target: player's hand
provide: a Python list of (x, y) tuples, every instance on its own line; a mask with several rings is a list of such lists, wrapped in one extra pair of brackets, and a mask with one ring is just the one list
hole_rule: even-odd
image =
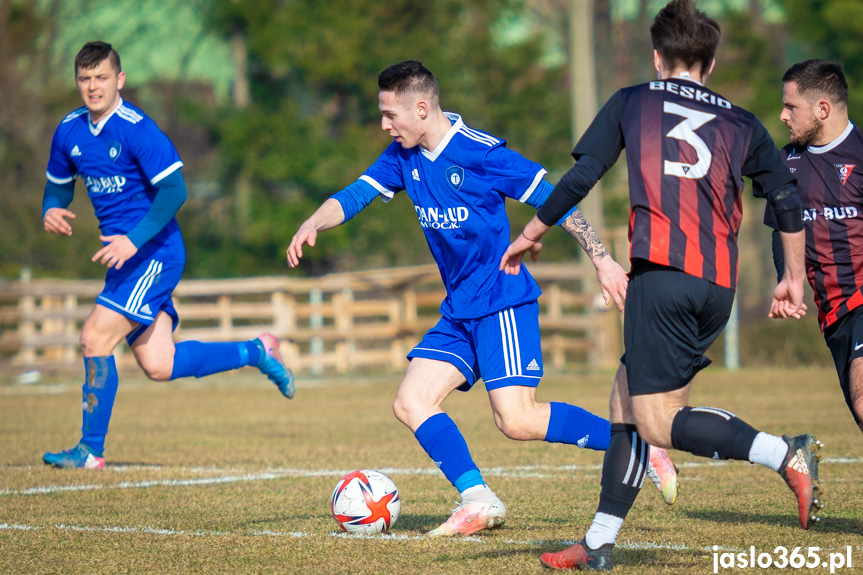
[(602, 259), (595, 263), (597, 277), (605, 304), (609, 305), (612, 298), (620, 311), (623, 314), (629, 279), (624, 269), (607, 253)]
[(520, 271), (522, 261), (526, 252), (530, 252), (532, 261), (536, 261), (542, 248), (542, 242), (530, 240), (522, 233), (512, 243), (507, 249), (502, 258), (499, 266), (499, 270), (504, 272), (508, 275), (518, 275)]
[(114, 235), (112, 236), (100, 236), (100, 241), (108, 243), (104, 247), (95, 253), (91, 260), (93, 262), (98, 262), (110, 268), (121, 269), (124, 263), (136, 254), (138, 249), (126, 235)]
[(43, 225), (45, 230), (54, 234), (70, 236), (72, 233), (71, 225), (65, 219), (75, 219), (76, 215), (67, 209), (54, 207), (47, 210), (43, 219)]
[(774, 290), (770, 311), (768, 317), (776, 319), (789, 318), (800, 319), (805, 316), (807, 307), (803, 301), (803, 285), (799, 282), (789, 282), (783, 278)]
[(317, 235), (317, 230), (314, 224), (307, 221), (301, 225), (298, 231), (294, 235), (286, 252), (287, 260), (288, 265), (292, 268), (296, 267), (303, 256), (302, 245), (307, 244), (311, 247), (315, 246)]

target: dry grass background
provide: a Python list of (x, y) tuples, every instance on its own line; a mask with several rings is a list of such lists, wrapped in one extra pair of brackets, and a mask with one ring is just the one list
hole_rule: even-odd
[[(578, 539), (589, 525), (598, 499), (601, 454), (568, 446), (512, 442), (496, 431), (483, 388), (449, 398), (444, 406), (460, 426), (485, 477), (509, 507), (508, 523), (501, 530), (459, 540), (428, 540), (421, 535), (447, 518), (457, 494), (390, 411), (399, 376), (299, 380), (297, 398), (288, 402), (250, 369), (200, 380), (155, 384), (134, 373), (122, 375), (103, 471), (55, 470), (41, 464), (41, 452), (73, 446), (81, 419), (78, 377), (28, 386), (0, 385), (2, 455), (0, 459), (0, 573), (525, 573), (542, 571), (537, 556)], [(713, 462), (677, 452), (671, 454), (682, 469), (683, 492), (676, 506), (667, 507), (648, 483), (625, 524), (614, 556), (616, 573), (713, 573), (712, 546), (769, 553), (776, 547), (821, 547), (823, 556), (851, 545), (854, 567), (835, 572), (863, 572), (863, 437), (852, 422), (831, 369), (721, 371), (712, 368), (697, 378), (691, 404), (724, 407), (763, 430), (775, 433), (815, 432), (826, 445), (821, 473), (827, 503), (823, 522), (809, 532), (798, 529), (794, 501), (777, 474), (742, 462)], [(363, 539), (338, 536), (328, 506), (332, 488), (342, 473), (359, 468), (378, 468), (389, 474), (402, 491), (402, 512), (391, 536)], [(539, 399), (572, 402), (605, 416), (611, 373), (547, 375), (539, 389)], [(779, 569), (749, 569), (735, 572), (771, 572)], [(807, 573), (830, 572), (819, 567)]]

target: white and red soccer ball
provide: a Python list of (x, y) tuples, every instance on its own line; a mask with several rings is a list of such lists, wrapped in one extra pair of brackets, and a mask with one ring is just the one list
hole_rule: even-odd
[(374, 470), (359, 470), (348, 474), (337, 483), (331, 498), (331, 513), (342, 530), (352, 534), (372, 535), (387, 532), (397, 520), (400, 509), (400, 498), (398, 489), (386, 475)]

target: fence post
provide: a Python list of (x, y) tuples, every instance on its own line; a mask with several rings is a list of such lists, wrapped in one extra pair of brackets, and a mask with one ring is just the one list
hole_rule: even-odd
[[(311, 315), (310, 320), (310, 326), (314, 332), (321, 329), (324, 323), (321, 311), (321, 305), (323, 302), (323, 291), (319, 288), (313, 288), (309, 294), (309, 301), (314, 311)], [(318, 336), (312, 338), (310, 342), (311, 372), (317, 375), (323, 373), (324, 366), (323, 363), (324, 343), (322, 338)]]
[(35, 334), (35, 323), (34, 319), (35, 305), (35, 298), (32, 294), (31, 282), (32, 276), (31, 268), (26, 267), (21, 270), (20, 278), (21, 284), (21, 294), (19, 302), (21, 322), (19, 327), (21, 336), (21, 341), (20, 358), (22, 363), (29, 364), (34, 364), (36, 361), (36, 352), (34, 340)]

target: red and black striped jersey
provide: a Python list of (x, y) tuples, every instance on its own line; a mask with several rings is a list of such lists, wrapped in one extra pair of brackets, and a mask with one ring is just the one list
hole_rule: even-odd
[[(798, 181), (798, 191), (803, 207), (803, 217), (806, 234), (806, 263), (807, 273), (819, 314), (819, 321), (822, 331), (853, 309), (863, 304), (863, 192), (863, 131), (849, 123), (847, 128), (840, 137), (825, 146), (797, 149), (789, 144), (782, 150), (787, 165)], [(769, 209), (765, 222), (775, 227)]]
[(650, 82), (622, 89), (608, 101), (573, 150), (575, 160), (584, 155), (594, 156), (609, 169), (625, 147), (628, 166), (631, 211), (629, 220), (630, 258), (639, 258), (677, 269), (725, 287), (736, 288), (738, 268), (737, 236), (742, 215), (743, 175), (752, 178), (754, 195), (763, 197), (773, 190), (794, 182), (769, 134), (755, 116), (689, 78), (676, 78)]

